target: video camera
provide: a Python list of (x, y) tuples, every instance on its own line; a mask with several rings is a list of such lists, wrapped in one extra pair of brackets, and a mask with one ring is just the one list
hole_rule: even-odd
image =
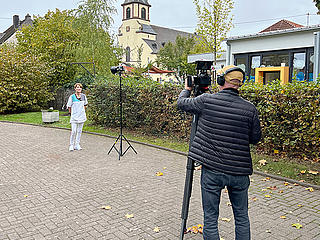
[(123, 66), (119, 65), (121, 66), (112, 66), (110, 69), (110, 71), (113, 73), (111, 74), (116, 74), (116, 73), (125, 71)]
[(210, 61), (202, 60), (203, 61), (198, 61), (194, 62), (196, 63), (197, 76), (187, 76), (187, 85), (188, 87), (192, 87), (194, 91), (194, 95), (197, 96), (202, 94), (207, 91), (208, 91), (208, 88), (211, 84), (211, 77), (210, 73), (213, 62), (214, 61)]

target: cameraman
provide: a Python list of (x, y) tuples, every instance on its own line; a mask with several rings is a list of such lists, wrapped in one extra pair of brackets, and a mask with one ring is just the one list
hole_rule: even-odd
[(192, 88), (186, 82), (184, 90), (180, 93), (178, 101), (178, 107), (183, 110), (198, 115), (199, 119), (195, 136), (191, 144), (188, 157), (198, 163), (202, 164), (201, 182), (202, 196), (202, 202), (204, 214), (204, 226), (203, 237), (207, 240), (219, 240), (218, 223), (221, 190), (227, 187), (229, 197), (232, 207), (235, 220), (235, 239), (240, 240), (250, 240), (250, 225), (248, 213), (248, 190), (250, 183), (249, 177), (252, 173), (252, 162), (249, 144), (257, 144), (261, 137), (261, 129), (257, 109), (253, 104), (239, 96), (238, 88), (240, 87), (245, 76), (244, 70), (232, 65), (223, 68), (217, 78), (220, 91), (215, 94), (211, 94), (205, 93), (194, 98), (190, 98)]

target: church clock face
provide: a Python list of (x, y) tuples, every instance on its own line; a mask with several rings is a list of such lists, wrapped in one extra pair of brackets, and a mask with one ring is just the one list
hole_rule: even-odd
[(130, 30), (130, 26), (127, 26), (126, 28), (126, 32), (129, 32)]

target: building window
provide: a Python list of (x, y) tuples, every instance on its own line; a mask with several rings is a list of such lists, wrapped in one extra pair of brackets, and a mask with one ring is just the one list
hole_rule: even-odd
[(261, 57), (259, 56), (252, 56), (251, 59), (251, 64), (250, 77), (249, 79), (253, 81), (255, 81), (255, 68), (259, 68), (261, 64)]
[(145, 20), (146, 20), (146, 10), (147, 9), (143, 8), (141, 10), (141, 18)]
[(314, 59), (314, 54), (315, 53), (311, 52), (309, 54), (309, 59), (308, 74), (308, 79), (309, 81), (313, 81), (314, 80), (313, 77)]
[(130, 47), (127, 47), (126, 50), (126, 62), (130, 62)]
[(246, 72), (247, 60), (247, 55), (245, 56), (236, 56), (235, 59), (235, 65), (240, 68), (245, 72)]
[(262, 65), (265, 67), (276, 67), (286, 65), (284, 66), (289, 66), (289, 54), (287, 53), (267, 53), (269, 54), (264, 54), (262, 60)]
[(130, 19), (131, 15), (131, 10), (129, 6), (126, 10), (126, 19)]
[(294, 53), (293, 56), (293, 66), (292, 79), (299, 80), (297, 81), (301, 81), (305, 80), (305, 78), (306, 54), (307, 53), (304, 52), (300, 53)]

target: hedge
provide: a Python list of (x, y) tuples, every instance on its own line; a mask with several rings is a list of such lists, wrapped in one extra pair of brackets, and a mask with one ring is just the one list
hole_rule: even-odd
[[(294, 82), (281, 86), (278, 80), (273, 83), (265, 86), (248, 83), (243, 86), (240, 91), (242, 97), (252, 102), (258, 109), (263, 131), (263, 138), (257, 148), (261, 151), (270, 154), (279, 152), (281, 154), (291, 157), (299, 157), (303, 159), (315, 159), (319, 158), (320, 141), (320, 113), (319, 109), (320, 89), (320, 84), (313, 82)], [(192, 116), (178, 110), (176, 106), (178, 96), (183, 86), (166, 85), (162, 85), (147, 79), (141, 79), (125, 78), (123, 81), (123, 126), (129, 130), (138, 130), (145, 134), (172, 136), (179, 139), (186, 141), (189, 137)], [(119, 84), (118, 80), (112, 79), (93, 84), (88, 93), (90, 107), (89, 115), (94, 123), (107, 127), (119, 127)]]
[[(122, 86), (123, 112), (123, 125), (126, 129), (133, 130), (138, 130), (145, 134), (173, 136), (179, 139), (184, 139), (188, 138), (190, 127), (191, 116), (188, 116), (183, 112), (177, 109), (176, 105), (178, 96), (182, 88), (169, 84), (163, 85), (148, 79), (144, 79), (124, 78)], [(88, 95), (88, 100), (90, 105), (89, 112), (89, 116), (94, 123), (107, 127), (119, 127), (120, 122), (119, 101), (119, 83), (118, 79), (110, 79), (106, 82), (102, 82), (96, 83), (89, 88)]]
[(320, 142), (320, 82), (302, 82), (296, 81), (282, 86), (278, 80), (272, 83), (264, 86), (250, 83), (242, 87), (241, 92), (242, 97), (252, 102), (258, 109), (263, 130), (263, 138), (259, 146), (260, 149), (268, 153), (282, 153), (288, 156), (297, 157), (301, 157), (307, 159), (315, 159), (319, 158)]

